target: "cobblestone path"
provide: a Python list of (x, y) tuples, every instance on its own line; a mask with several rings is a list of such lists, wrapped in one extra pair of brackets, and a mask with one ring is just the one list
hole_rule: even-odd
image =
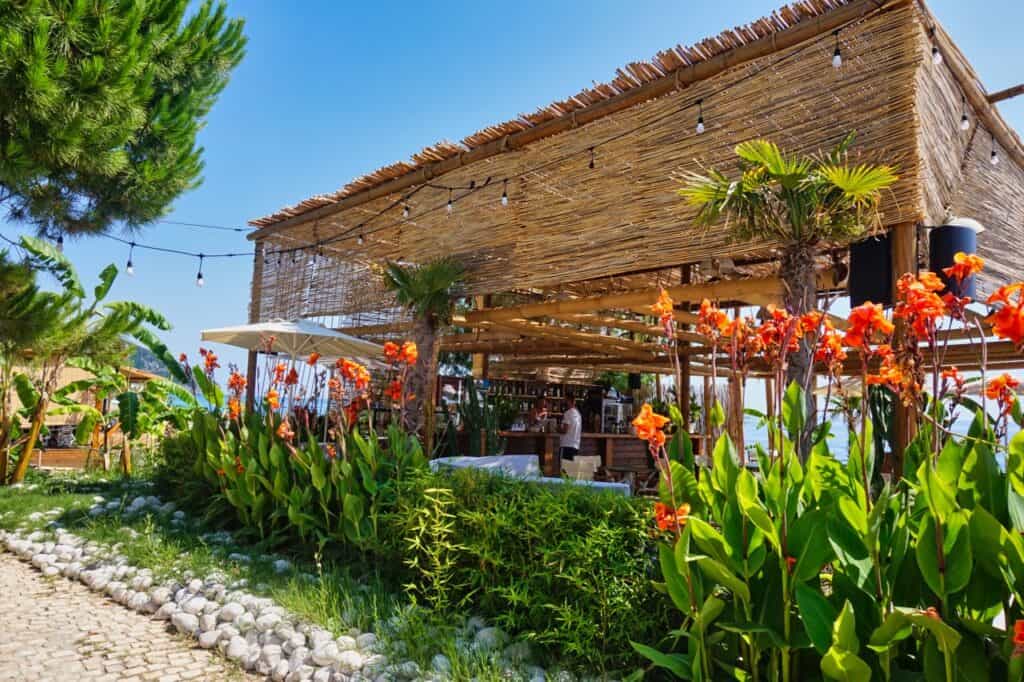
[(164, 623), (150, 619), (90, 591), (79, 583), (62, 578), (46, 579), (30, 566), (5, 553), (0, 553), (0, 656), (0, 682), (19, 681), (46, 682), (143, 681), (176, 682), (183, 680), (239, 681), (256, 679), (211, 652), (197, 648), (191, 641), (168, 632)]

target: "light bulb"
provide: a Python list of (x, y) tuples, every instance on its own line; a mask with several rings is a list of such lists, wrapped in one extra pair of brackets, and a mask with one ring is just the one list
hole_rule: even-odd
[(999, 164), (1000, 160), (999, 156), (996, 150), (992, 150), (990, 157), (990, 163), (994, 166)]
[(132, 261), (130, 260), (129, 259), (126, 265), (126, 273), (130, 276), (134, 276), (135, 272)]
[(56, 246), (57, 250), (62, 252), (64, 247), (64, 239), (62, 234), (59, 234), (56, 240)]
[(509, 198), (508, 197), (507, 192), (503, 191), (503, 193), (501, 197), (501, 205), (503, 206), (507, 206), (509, 202)]
[(449, 200), (447, 204), (446, 210), (448, 215), (451, 215), (453, 212), (453, 204), (452, 200)]
[(203, 275), (201, 271), (197, 274), (196, 282), (196, 286), (200, 288), (202, 288), (205, 284), (204, 276)]
[(942, 54), (936, 46), (932, 46), (932, 63), (937, 66), (942, 64), (943, 60)]
[(840, 48), (836, 46), (832, 59), (832, 66), (836, 69), (840, 69), (842, 66), (842, 58)]
[(408, 204), (403, 207), (402, 215), (403, 219), (408, 219), (410, 215), (410, 210)]
[(702, 115), (698, 119), (696, 127), (696, 133), (701, 134), (705, 132), (705, 126), (704, 121)]
[(960, 128), (963, 132), (969, 130), (970, 126), (970, 122), (969, 118), (965, 112), (960, 121)]
[(360, 246), (364, 244), (364, 238), (362, 234), (358, 234), (357, 242)]

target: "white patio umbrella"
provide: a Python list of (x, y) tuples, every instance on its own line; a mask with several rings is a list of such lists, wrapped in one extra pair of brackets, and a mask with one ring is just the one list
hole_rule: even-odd
[(306, 356), (314, 352), (326, 357), (345, 357), (371, 360), (379, 356), (384, 349), (381, 345), (339, 332), (307, 320), (292, 321), (274, 321), (203, 330), (201, 334), (201, 340), (222, 343), (254, 351), (266, 351), (269, 340), (274, 338), (270, 351), (294, 357)]

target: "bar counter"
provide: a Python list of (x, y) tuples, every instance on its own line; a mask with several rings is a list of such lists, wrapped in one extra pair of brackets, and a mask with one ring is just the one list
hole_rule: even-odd
[[(622, 468), (643, 470), (651, 467), (646, 442), (631, 434), (593, 433), (582, 433), (579, 451), (579, 456), (601, 456), (604, 468)], [(542, 468), (546, 476), (558, 476), (560, 467), (558, 459), (560, 433), (553, 433), (518, 431), (503, 431), (498, 434), (507, 441), (505, 452), (509, 454), (536, 454), (540, 456)]]

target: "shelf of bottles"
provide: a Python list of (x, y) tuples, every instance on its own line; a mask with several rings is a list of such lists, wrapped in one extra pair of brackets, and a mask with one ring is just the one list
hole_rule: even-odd
[(487, 395), (511, 400), (517, 403), (520, 414), (528, 414), (534, 403), (540, 397), (546, 398), (548, 405), (548, 414), (554, 416), (561, 415), (564, 410), (564, 402), (569, 394), (574, 395), (578, 402), (584, 400), (589, 390), (596, 387), (592, 384), (564, 384), (517, 380), (490, 380), (487, 390)]

